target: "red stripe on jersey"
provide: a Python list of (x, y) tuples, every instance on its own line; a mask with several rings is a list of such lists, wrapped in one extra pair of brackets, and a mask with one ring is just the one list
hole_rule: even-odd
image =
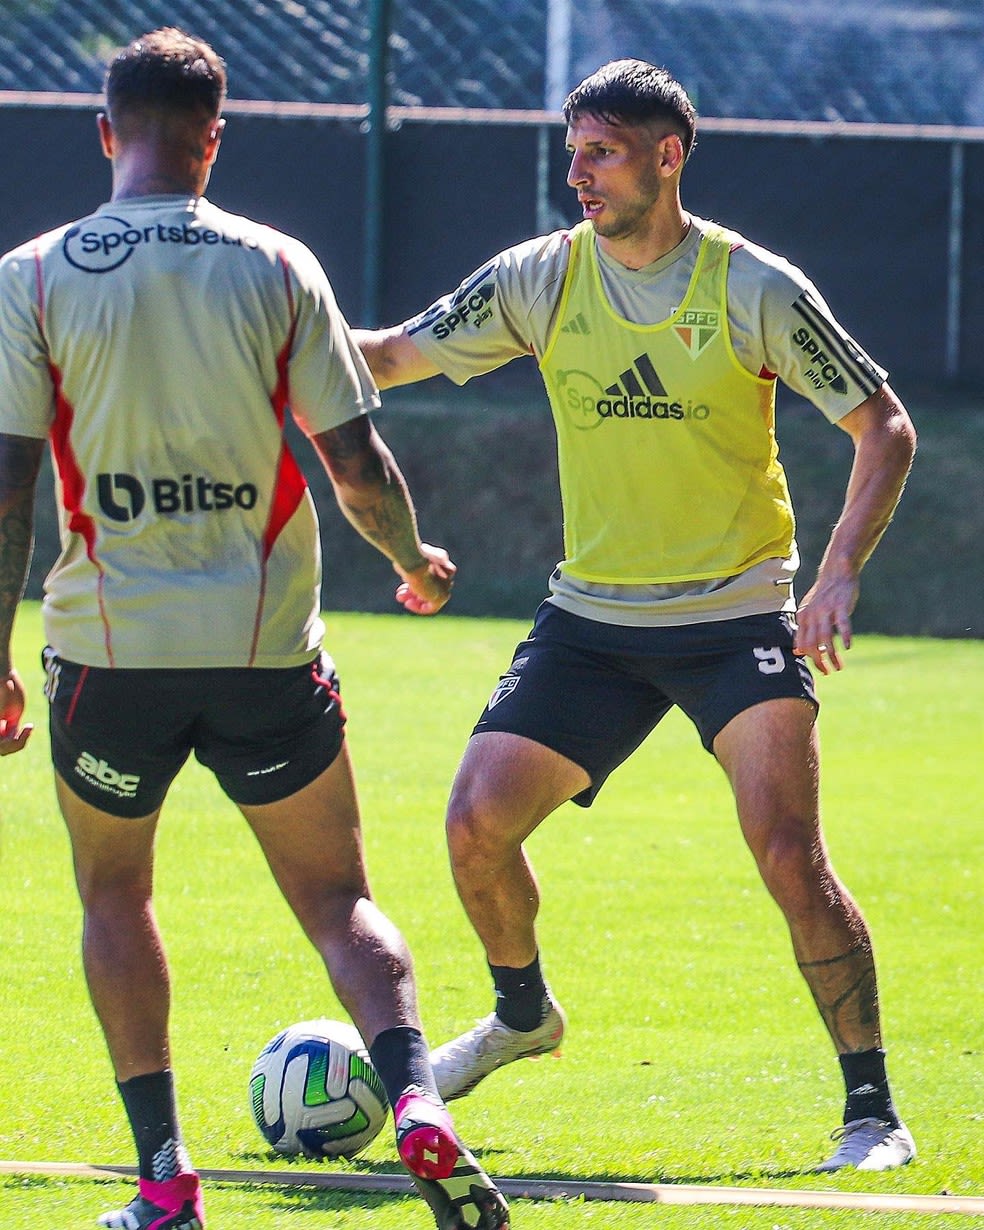
[(285, 254), (280, 254), (291, 322), (286, 340), (276, 358), (277, 382), (270, 399), (281, 435), (281, 445), (269, 517), (262, 542), (262, 566), (260, 588), (250, 659), (252, 665), (258, 644), (267, 580), (267, 563), (280, 535), (298, 508), (307, 490), (307, 484), (300, 467), (289, 448), (284, 433), (287, 406), (289, 402), (289, 363), (296, 334), (297, 324), (289, 267)]
[(114, 665), (109, 622), (105, 611), (104, 598), (105, 573), (96, 552), (97, 529), (94, 519), (82, 510), (82, 502), (86, 487), (85, 477), (78, 464), (70, 439), (71, 429), (74, 419), (74, 408), (63, 392), (61, 372), (55, 364), (49, 361), (49, 372), (54, 387), (55, 403), (55, 414), (50, 433), (53, 458), (59, 475), (63, 505), (67, 513), (67, 526), (70, 532), (78, 534), (86, 544), (86, 553), (97, 574), (97, 599), (104, 630), (104, 640), (109, 666)]
[[(104, 571), (96, 553), (97, 531), (95, 521), (81, 509), (86, 487), (85, 476), (80, 468), (71, 443), (71, 432), (76, 409), (64, 394), (62, 372), (49, 356), (48, 369), (54, 392), (55, 413), (50, 432), (51, 449), (59, 477), (63, 506), (67, 513), (67, 528), (82, 538), (86, 545), (87, 556), (97, 572), (97, 599), (104, 630), (104, 641), (109, 665), (114, 666), (109, 623), (104, 606)], [(45, 328), (45, 301), (40, 252), (35, 250), (35, 261), (40, 330), (43, 336)]]

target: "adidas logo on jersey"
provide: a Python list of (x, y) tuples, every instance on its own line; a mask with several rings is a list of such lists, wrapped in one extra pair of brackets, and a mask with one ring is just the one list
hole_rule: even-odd
[(561, 328), (561, 332), (578, 335), (585, 335), (590, 333), (591, 331), (584, 314), (579, 312), (576, 316), (566, 323)]
[(622, 372), (617, 380), (604, 389), (606, 396), (598, 398), (595, 409), (600, 418), (629, 418), (682, 420), (687, 419), (706, 420), (710, 415), (710, 408), (704, 404), (671, 400), (648, 354), (644, 353), (636, 358), (631, 366)]

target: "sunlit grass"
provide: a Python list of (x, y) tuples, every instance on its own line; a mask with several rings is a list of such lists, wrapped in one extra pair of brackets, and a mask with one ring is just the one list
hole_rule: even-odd
[[(984, 981), (981, 976), (980, 696), (984, 687), (984, 647), (978, 642), (860, 638), (841, 677), (821, 681), (825, 823), (834, 862), (867, 913), (879, 959), (889, 1069), (898, 1103), (917, 1139), (919, 1159), (900, 1173), (809, 1175), (839, 1117), (843, 1098), (838, 1066), (791, 957), (786, 932), (741, 843), (726, 782), (685, 721), (675, 714), (611, 780), (592, 810), (563, 807), (528, 843), (544, 891), (540, 925), (545, 968), (572, 1021), (562, 1060), (514, 1065), (453, 1108), (462, 1133), (496, 1175), (968, 1195), (984, 1189)], [(362, 799), (371, 876), (379, 902), (404, 931), (414, 952), (426, 1029), (434, 1042), (459, 1031), (492, 1007), (483, 956), (454, 895), (444, 847), (443, 810), (450, 778), (475, 716), (526, 625), (520, 622), (329, 615), (329, 646), (338, 661)], [(174, 1047), (185, 1133), (199, 1167), (282, 1170), (251, 1122), (246, 1083), (255, 1053), (279, 1026), (318, 1015), (342, 1015), (316, 958), (278, 896), (245, 825), (206, 772), (193, 763), (179, 777), (162, 818), (158, 860), (158, 910), (169, 948), (174, 984)], [(37, 655), (42, 639), (34, 605), (20, 614), (16, 645), (37, 729), (28, 751), (0, 762), (0, 933), (4, 938), (0, 1047), (7, 1094), (0, 1129), (0, 1158), (130, 1164), (133, 1150), (79, 968), (79, 918), (66, 839), (53, 802)], [(428, 1228), (431, 1216), (417, 1198), (214, 1184), (209, 1187), (210, 1226)], [(858, 1212), (518, 1202), (513, 1227), (543, 1230), (570, 1225), (790, 1227), (859, 1225)], [(125, 1183), (10, 1177), (0, 1187), (0, 1222), (5, 1230), (68, 1230), (128, 1197)], [(354, 1166), (393, 1172), (396, 1155), (388, 1128)], [(954, 1219), (895, 1213), (865, 1216), (891, 1226), (954, 1225)]]

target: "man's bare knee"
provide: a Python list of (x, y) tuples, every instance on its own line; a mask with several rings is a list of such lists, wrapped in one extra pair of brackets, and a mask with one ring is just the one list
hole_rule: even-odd
[(478, 861), (485, 863), (497, 861), (503, 852), (513, 848), (521, 843), (507, 841), (502, 827), (495, 824), (490, 806), (483, 805), (475, 793), (456, 789), (452, 794), (446, 818), (446, 833), (449, 852), (453, 863), (457, 867)]
[(819, 835), (806, 832), (800, 824), (776, 824), (755, 854), (759, 871), (766, 886), (787, 918), (794, 919), (837, 908), (843, 891), (828, 860)]

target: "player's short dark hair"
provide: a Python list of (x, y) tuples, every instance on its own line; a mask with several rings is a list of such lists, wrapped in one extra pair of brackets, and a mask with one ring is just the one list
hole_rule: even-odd
[(684, 87), (665, 69), (637, 59), (622, 59), (607, 63), (580, 83), (568, 96), (562, 108), (566, 121), (586, 113), (610, 124), (641, 124), (657, 121), (664, 121), (681, 137), (686, 157), (692, 152), (696, 139), (696, 111)]
[(224, 61), (208, 44), (174, 27), (163, 27), (141, 36), (120, 51), (109, 64), (105, 79), (106, 101), (110, 119), (115, 121), (124, 113), (152, 110), (214, 118), (219, 115), (225, 96), (227, 80)]

